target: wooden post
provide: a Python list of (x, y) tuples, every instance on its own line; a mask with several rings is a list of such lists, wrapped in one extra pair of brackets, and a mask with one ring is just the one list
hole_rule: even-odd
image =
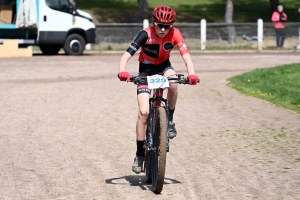
[(148, 19), (144, 19), (143, 22), (143, 27), (144, 29), (149, 27), (149, 20)]
[(258, 40), (258, 50), (261, 51), (263, 50), (263, 21), (262, 19), (258, 19), (258, 28), (257, 32)]
[(300, 49), (300, 28), (299, 26), (298, 32), (299, 36), (299, 40), (298, 44), (297, 49)]

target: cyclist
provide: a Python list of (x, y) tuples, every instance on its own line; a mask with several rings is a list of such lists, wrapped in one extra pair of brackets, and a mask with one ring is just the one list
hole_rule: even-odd
[[(130, 81), (130, 74), (126, 71), (126, 67), (129, 60), (141, 47), (141, 51), (139, 57), (139, 76), (149, 76), (157, 74), (162, 74), (166, 77), (175, 75), (176, 73), (169, 60), (170, 52), (176, 44), (186, 65), (188, 75), (188, 79), (191, 84), (196, 85), (199, 78), (195, 75), (193, 63), (187, 47), (179, 29), (172, 26), (176, 19), (176, 14), (174, 10), (167, 6), (159, 6), (154, 9), (152, 15), (152, 22), (153, 26), (141, 30), (134, 41), (120, 59), (118, 76), (121, 81)], [(148, 88), (147, 83), (137, 86), (137, 98), (139, 110), (136, 126), (136, 131), (137, 147), (136, 156), (131, 170), (136, 173), (140, 173), (142, 169), (144, 158), (144, 148), (143, 148), (149, 110), (150, 89)], [(173, 120), (173, 116), (177, 99), (178, 92), (177, 89), (177, 84), (172, 83), (168, 89), (167, 98), (170, 102), (169, 106), (170, 110), (169, 121), (169, 132), (170, 138), (174, 138), (177, 134)]]

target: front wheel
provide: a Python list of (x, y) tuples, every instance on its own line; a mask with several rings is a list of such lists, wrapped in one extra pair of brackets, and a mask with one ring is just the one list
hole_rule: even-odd
[(148, 151), (146, 151), (144, 167), (145, 168), (146, 182), (148, 183), (152, 183), (152, 152)]
[(71, 55), (82, 55), (85, 49), (85, 47), (86, 43), (84, 39), (81, 35), (77, 34), (72, 34), (68, 36), (64, 45), (64, 49), (66, 53), (66, 54)]
[(146, 136), (147, 136), (146, 140), (144, 144), (145, 151), (145, 155), (144, 170), (146, 177), (146, 182), (148, 183), (152, 183), (152, 151), (150, 151), (148, 150), (149, 140), (149, 135), (148, 137), (149, 129), (151, 124), (150, 124), (148, 119), (148, 123), (146, 131)]
[(168, 125), (166, 112), (165, 108), (161, 107), (159, 107), (155, 110), (154, 129), (153, 139), (154, 145), (154, 150), (152, 153), (152, 185), (154, 193), (160, 193), (162, 190), (164, 181), (166, 164), (167, 144), (167, 125)]

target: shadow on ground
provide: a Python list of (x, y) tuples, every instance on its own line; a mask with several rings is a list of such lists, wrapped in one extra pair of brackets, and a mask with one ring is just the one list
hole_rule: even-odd
[[(151, 183), (147, 183), (144, 176), (132, 175), (128, 175), (130, 176), (126, 176), (115, 178), (107, 179), (105, 180), (106, 184), (124, 185), (127, 185), (139, 187), (143, 190), (151, 189)], [(164, 185), (171, 184), (181, 184), (181, 182), (177, 180), (169, 178), (165, 178)]]

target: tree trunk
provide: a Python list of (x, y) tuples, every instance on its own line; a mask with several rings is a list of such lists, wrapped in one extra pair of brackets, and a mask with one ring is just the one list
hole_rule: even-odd
[[(230, 24), (231, 23), (232, 23), (233, 16), (233, 12), (234, 8), (233, 10), (234, 5), (233, 4), (233, 0), (227, 0), (226, 6), (225, 21), (225, 22)], [(230, 26), (227, 26), (228, 36), (228, 42), (231, 46), (235, 46), (236, 42), (236, 35), (235, 28), (236, 27), (228, 25)]]
[(281, 4), (280, 3), (279, 0), (270, 0), (271, 8), (271, 12), (274, 13), (272, 12), (277, 11), (277, 6)]
[(136, 20), (138, 22), (143, 22), (143, 20), (148, 18), (148, 17), (149, 6), (147, 0), (138, 0), (139, 12), (139, 13)]

